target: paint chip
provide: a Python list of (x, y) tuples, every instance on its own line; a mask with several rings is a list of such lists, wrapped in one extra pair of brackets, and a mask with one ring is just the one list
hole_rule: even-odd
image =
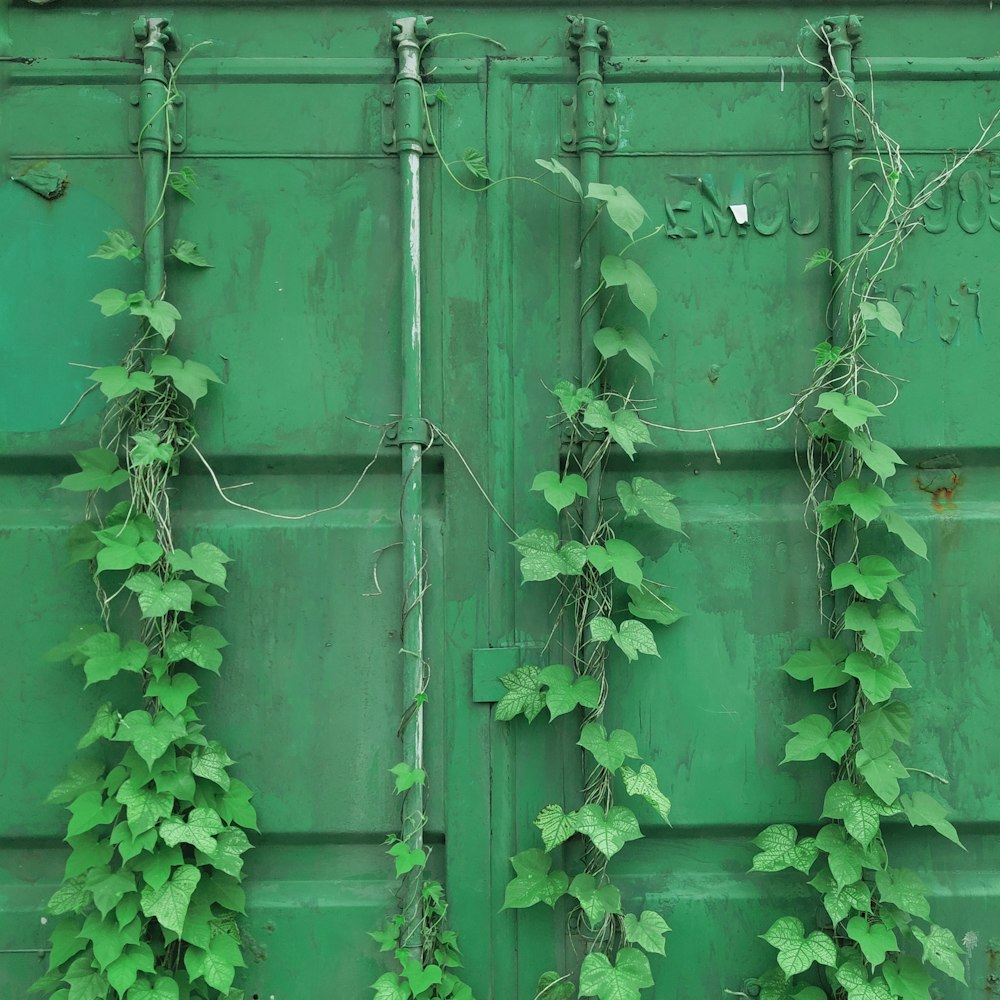
[(748, 221), (748, 208), (746, 204), (731, 204), (729, 207), (736, 221), (740, 225), (746, 225)]
[(64, 168), (58, 163), (42, 160), (28, 166), (18, 174), (13, 176), (12, 180), (28, 188), (47, 200), (55, 200), (64, 194), (69, 183), (69, 177)]

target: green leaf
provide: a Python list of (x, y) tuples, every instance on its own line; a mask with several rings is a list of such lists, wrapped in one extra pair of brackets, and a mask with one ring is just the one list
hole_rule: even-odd
[(189, 634), (179, 631), (172, 633), (167, 639), (165, 646), (166, 659), (171, 663), (187, 660), (199, 667), (218, 673), (223, 658), (219, 650), (226, 647), (228, 643), (218, 630), (208, 626), (196, 625)]
[(626, 758), (640, 758), (636, 743), (632, 734), (624, 730), (613, 730), (609, 737), (603, 725), (596, 723), (589, 723), (583, 727), (578, 744), (590, 752), (599, 765), (610, 771), (615, 771), (623, 764)]
[(142, 572), (134, 575), (125, 582), (125, 586), (137, 594), (143, 618), (152, 618), (163, 617), (171, 611), (191, 611), (191, 591), (187, 584), (179, 579), (165, 580), (152, 572)]
[(496, 705), (495, 716), (498, 721), (508, 721), (523, 713), (529, 723), (541, 712), (545, 703), (541, 687), (540, 672), (538, 668), (533, 666), (516, 667), (516, 669), (500, 677), (501, 682), (507, 688), (507, 692)]
[(632, 914), (626, 914), (624, 918), (623, 929), (626, 942), (638, 945), (648, 952), (665, 955), (665, 947), (664, 936), (670, 929), (666, 922), (660, 914), (650, 910), (644, 910), (638, 918)]
[(848, 1000), (893, 1000), (892, 995), (882, 976), (877, 976), (869, 982), (867, 974), (860, 963), (856, 961), (849, 961), (840, 967), (835, 974), (837, 980), (846, 990)]
[(233, 982), (236, 967), (245, 967), (238, 942), (227, 933), (214, 934), (209, 940), (208, 949), (197, 947), (190, 947), (185, 950), (184, 957), (185, 966), (193, 980), (200, 977), (210, 986), (218, 990), (223, 994), (228, 994)]
[(829, 639), (811, 640), (809, 651), (796, 652), (781, 668), (795, 679), (802, 681), (812, 681), (814, 691), (840, 687), (848, 681), (848, 676), (841, 667), (849, 651), (842, 643)]
[(95, 532), (95, 537), (103, 544), (97, 555), (98, 573), (108, 570), (127, 570), (139, 565), (153, 566), (163, 555), (163, 549), (153, 540), (155, 529), (147, 517), (139, 515), (124, 524), (109, 524), (105, 529)]
[(201, 253), (195, 243), (186, 240), (176, 239), (171, 246), (169, 253), (176, 259), (182, 262), (197, 267), (206, 268), (213, 267)]
[(881, 816), (886, 814), (885, 808), (880, 801), (868, 792), (859, 788), (849, 781), (843, 780), (835, 782), (826, 792), (821, 816), (842, 820), (849, 835), (866, 850), (879, 831)]
[(205, 746), (195, 748), (191, 757), (192, 774), (209, 780), (224, 790), (229, 790), (231, 786), (231, 780), (226, 770), (228, 766), (234, 763), (233, 759), (227, 754), (222, 744), (217, 741), (209, 741)]
[(888, 590), (901, 609), (907, 613), (916, 617), (917, 613), (916, 606), (902, 582), (897, 580), (889, 583)]
[(866, 649), (882, 659), (888, 659), (900, 641), (901, 631), (914, 631), (915, 627), (910, 619), (897, 608), (890, 605), (882, 605), (879, 609), (878, 616), (873, 616), (870, 605), (860, 602), (855, 602), (846, 609), (844, 617), (844, 627), (852, 631), (862, 632), (862, 643)]
[(487, 168), (485, 155), (482, 151), (478, 150), (473, 147), (467, 147), (464, 153), (462, 160), (467, 169), (475, 176), (482, 179), (487, 180), (491, 179)]
[(617, 630), (612, 634), (612, 638), (615, 643), (622, 651), (630, 662), (635, 661), (640, 653), (656, 656), (660, 656), (654, 638), (650, 629), (641, 622), (633, 620), (625, 620)]
[(887, 983), (894, 995), (904, 1000), (931, 1000), (929, 990), (932, 978), (919, 960), (911, 956), (899, 955), (894, 962), (886, 963), (882, 970)]
[(193, 406), (208, 393), (207, 382), (221, 383), (221, 380), (212, 369), (205, 365), (191, 360), (183, 361), (172, 355), (164, 354), (154, 357), (150, 365), (150, 371), (155, 375), (169, 378), (173, 383), (177, 391), (188, 397)]
[(118, 741), (131, 743), (140, 757), (150, 766), (161, 757), (174, 742), (186, 737), (186, 725), (183, 719), (176, 718), (165, 712), (158, 713), (154, 719), (145, 710), (135, 710), (124, 716), (113, 739)]
[(49, 899), (46, 908), (53, 915), (60, 915), (72, 912), (80, 912), (91, 903), (91, 892), (85, 887), (83, 877), (77, 877), (68, 880), (58, 887)]
[(503, 908), (525, 908), (542, 901), (553, 908), (556, 901), (567, 891), (569, 884), (568, 876), (562, 871), (549, 872), (553, 861), (550, 856), (538, 848), (532, 848), (517, 855), (510, 859), (517, 876), (506, 885)]
[(144, 942), (138, 944), (127, 946), (119, 957), (107, 967), (106, 974), (109, 983), (122, 997), (136, 983), (139, 972), (155, 972), (155, 958), (152, 950), (149, 945)]
[(849, 733), (842, 731), (833, 732), (832, 724), (827, 717), (820, 715), (811, 715), (788, 726), (788, 729), (797, 734), (786, 743), (784, 763), (791, 761), (812, 761), (822, 754), (839, 763), (851, 744), (851, 737)]
[(402, 982), (394, 972), (386, 972), (375, 981), (369, 988), (375, 991), (373, 1000), (408, 1000), (412, 995), (409, 985)]
[(588, 837), (594, 845), (606, 858), (610, 858), (624, 847), (626, 842), (643, 838), (634, 813), (625, 806), (613, 806), (605, 813), (597, 804), (586, 804), (577, 811), (576, 818), (577, 831)]
[(909, 688), (910, 685), (901, 667), (893, 661), (885, 660), (878, 664), (868, 652), (856, 652), (848, 656), (844, 669), (848, 674), (858, 679), (865, 697), (874, 703), (884, 702), (890, 698), (893, 691), (898, 688)]
[(133, 836), (137, 836), (149, 830), (154, 829), (159, 821), (170, 815), (173, 807), (174, 797), (167, 793), (161, 793), (151, 786), (139, 784), (135, 778), (129, 778), (124, 781), (115, 794), (116, 800), (126, 807), (126, 812), (128, 827)]
[(946, 806), (933, 796), (925, 792), (917, 791), (911, 796), (901, 796), (900, 805), (912, 826), (931, 826), (940, 834), (957, 845), (964, 848), (953, 825), (946, 818)]
[(67, 827), (67, 833), (70, 838), (86, 832), (96, 827), (112, 823), (119, 810), (119, 804), (112, 800), (105, 800), (100, 791), (85, 791), (70, 803), (68, 808), (72, 816)]
[(582, 186), (576, 176), (571, 172), (560, 162), (554, 159), (549, 160), (537, 159), (534, 161), (544, 169), (551, 173), (564, 176), (579, 196), (583, 198)]
[(637, 772), (626, 766), (621, 766), (621, 774), (626, 790), (629, 795), (642, 797), (660, 816), (668, 825), (671, 806), (670, 800), (660, 791), (656, 774), (654, 770), (650, 765), (643, 763)]
[(882, 416), (879, 407), (856, 395), (848, 395), (838, 392), (824, 392), (818, 398), (818, 408), (831, 411), (835, 417), (848, 427), (855, 430), (865, 424), (870, 418)]
[(594, 392), (587, 387), (579, 388), (574, 384), (564, 379), (555, 384), (551, 391), (559, 401), (562, 409), (566, 416), (572, 418), (584, 407), (594, 401)]
[(120, 637), (116, 634), (102, 632), (89, 637), (80, 647), (80, 654), (85, 657), (84, 668), (87, 679), (87, 685), (112, 678), (122, 671), (140, 672), (148, 660), (149, 652), (148, 648), (140, 642), (129, 640), (122, 649)]
[(807, 272), (825, 264), (835, 263), (831, 248), (825, 247), (817, 249), (808, 259), (803, 270)]
[(78, 836), (70, 836), (65, 839), (72, 849), (65, 867), (65, 877), (72, 878), (84, 874), (91, 869), (109, 864), (114, 853), (114, 846), (109, 843), (106, 835), (101, 835), (96, 831), (91, 831)]
[(627, 584), (638, 586), (642, 586), (643, 574), (640, 565), (643, 558), (642, 553), (631, 544), (621, 539), (611, 538), (603, 545), (589, 545), (586, 550), (589, 561), (601, 574), (612, 570), (616, 578)]
[(601, 275), (608, 287), (625, 286), (630, 300), (651, 323), (651, 315), (657, 304), (657, 292), (656, 287), (643, 268), (633, 260), (614, 255), (609, 255), (604, 257), (601, 263)]
[(59, 484), (60, 488), (75, 492), (109, 491), (128, 481), (128, 471), (119, 468), (118, 456), (107, 449), (98, 447), (72, 453), (72, 457), (81, 471), (66, 476)]
[(580, 997), (596, 997), (600, 1000), (640, 1000), (640, 990), (653, 986), (654, 982), (646, 955), (634, 948), (622, 948), (616, 953), (614, 966), (604, 952), (591, 952), (584, 957), (580, 972)]
[(197, 867), (185, 864), (176, 868), (169, 880), (156, 890), (148, 886), (141, 892), (141, 902), (142, 912), (148, 917), (156, 918), (160, 925), (178, 935), (181, 934), (191, 898), (201, 879), (201, 873)]
[(683, 534), (680, 515), (677, 508), (672, 502), (676, 496), (665, 490), (654, 481), (641, 477), (635, 477), (630, 485), (623, 480), (616, 483), (616, 489), (627, 518), (642, 512), (646, 514), (653, 522), (663, 527)]
[(587, 676), (577, 676), (570, 667), (563, 665), (550, 665), (539, 672), (539, 682), (547, 687), (544, 696), (546, 705), (550, 713), (550, 721), (561, 715), (567, 714), (580, 705), (590, 708), (596, 708), (600, 700), (600, 685), (595, 678)]
[(631, 359), (647, 371), (651, 379), (655, 376), (654, 366), (660, 363), (650, 343), (634, 329), (626, 327), (603, 327), (594, 334), (594, 343), (603, 358), (608, 359), (616, 356), (624, 350)]
[(210, 855), (205, 855), (201, 852), (197, 853), (197, 858), (200, 864), (209, 863), (215, 868), (237, 879), (242, 877), (242, 869), (244, 861), (242, 855), (252, 847), (244, 831), (237, 827), (226, 827), (217, 836), (217, 847), (214, 853)]
[(636, 231), (647, 217), (645, 210), (625, 188), (601, 183), (590, 183), (586, 197), (604, 202), (612, 222), (626, 233), (632, 239)]
[(107, 869), (95, 869), (88, 875), (86, 883), (88, 888), (93, 894), (94, 903), (102, 917), (106, 917), (109, 912), (115, 908), (125, 894), (136, 891), (135, 875), (122, 872), (112, 872)]
[(834, 591), (851, 585), (862, 598), (878, 600), (884, 596), (890, 583), (903, 576), (889, 560), (881, 556), (870, 555), (861, 558), (858, 563), (843, 563), (834, 567), (831, 574), (831, 584)]
[(806, 936), (802, 921), (790, 916), (786, 916), (778, 919), (762, 937), (766, 941), (778, 950), (777, 962), (788, 977), (810, 969), (814, 962), (831, 967), (836, 967), (836, 946), (828, 936), (820, 931), (814, 931)]
[(217, 847), (215, 836), (222, 831), (223, 825), (219, 816), (214, 810), (207, 808), (194, 808), (184, 820), (175, 815), (165, 820), (159, 825), (159, 836), (170, 847), (183, 843), (190, 844), (203, 853), (211, 857), (215, 852)]
[(573, 880), (568, 889), (569, 894), (577, 899), (592, 928), (598, 928), (608, 914), (617, 914), (621, 912), (621, 904), (620, 891), (614, 886), (610, 884), (599, 885), (593, 875), (588, 873), (580, 873)]
[(840, 483), (835, 490), (832, 501), (836, 505), (849, 507), (855, 515), (867, 525), (880, 516), (887, 509), (894, 506), (894, 502), (882, 488), (874, 484), (862, 484), (858, 478), (851, 478)]
[(550, 851), (556, 846), (564, 842), (576, 832), (575, 820), (576, 813), (566, 813), (560, 805), (551, 804), (544, 807), (535, 819), (534, 824), (541, 832), (544, 846), (546, 851)]
[(861, 433), (855, 432), (848, 435), (848, 442), (851, 447), (856, 450), (863, 463), (883, 481), (895, 474), (896, 466), (905, 464), (900, 456), (889, 446), (881, 442), (869, 438)]
[[(164, 342), (168, 341), (175, 331), (176, 323), (181, 317), (179, 311), (170, 303), (162, 299), (150, 300), (144, 296), (140, 301), (130, 306), (131, 314), (145, 318), (148, 322), (150, 327), (163, 338)], [(151, 367), (154, 374), (162, 374), (156, 371), (155, 364), (159, 358), (155, 358)]]
[(636, 617), (656, 622), (662, 625), (669, 626), (687, 614), (664, 601), (653, 592), (645, 587), (630, 587), (626, 589), (630, 602), (628, 606), (629, 612)]
[(198, 185), (197, 175), (193, 168), (186, 166), (176, 170), (171, 171), (168, 177), (169, 182), (172, 189), (187, 200), (193, 201), (192, 188), (197, 187)]
[(586, 548), (580, 543), (572, 540), (561, 545), (557, 533), (538, 528), (530, 530), (512, 543), (522, 556), (520, 567), (524, 581), (546, 581), (561, 575), (579, 576), (587, 560)]
[(113, 229), (106, 232), (107, 238), (90, 257), (109, 260), (120, 258), (132, 261), (138, 258), (142, 252), (131, 233), (123, 229)]
[(235, 823), (247, 829), (257, 830), (256, 811), (250, 803), (253, 793), (247, 785), (237, 779), (233, 779), (230, 788), (224, 796), (218, 807), (221, 817), (228, 823)]
[(150, 374), (142, 370), (130, 371), (121, 366), (109, 366), (96, 369), (87, 378), (97, 383), (104, 396), (109, 400), (126, 396), (135, 391), (152, 391), (155, 387), (155, 381)]
[(147, 698), (158, 698), (160, 703), (171, 715), (178, 716), (184, 711), (190, 698), (201, 687), (198, 683), (189, 673), (179, 673), (171, 675), (165, 675), (161, 678), (150, 680), (145, 693)]
[(818, 852), (815, 839), (810, 837), (797, 841), (797, 830), (789, 824), (772, 824), (763, 830), (752, 842), (762, 851), (753, 857), (752, 870), (762, 872), (778, 872), (790, 867), (807, 874), (817, 858)]
[(535, 991), (535, 997), (539, 1000), (575, 1000), (577, 994), (576, 985), (565, 976), (561, 976), (556, 972), (546, 972), (539, 978)]
[(837, 886), (841, 888), (859, 881), (868, 858), (864, 850), (856, 841), (848, 840), (844, 828), (840, 826), (828, 825), (820, 830), (816, 839), (817, 846), (828, 854), (828, 866)]
[(199, 579), (225, 590), (227, 575), (225, 564), (232, 561), (224, 552), (211, 543), (196, 543), (192, 548), (190, 555), (183, 550), (177, 549), (167, 554), (168, 563), (175, 570), (193, 572)]
[(900, 950), (894, 932), (879, 921), (869, 922), (864, 916), (855, 916), (848, 921), (846, 929), (848, 936), (858, 944), (867, 961), (872, 965), (879, 965), (883, 963), (888, 952)]
[(901, 316), (896, 306), (885, 300), (871, 300), (860, 303), (860, 311), (862, 318), (865, 322), (877, 321), (887, 330), (899, 337), (903, 331), (903, 324)]
[(839, 886), (831, 876), (823, 872), (809, 883), (823, 893), (824, 906), (834, 926), (843, 921), (855, 910), (866, 913), (871, 911), (871, 890), (864, 881)]
[(890, 702), (871, 708), (860, 717), (858, 725), (861, 744), (863, 748), (873, 755), (878, 755), (890, 748), (895, 741), (900, 741), (908, 744), (911, 730), (911, 715), (907, 706), (899, 702)]
[(416, 785), (424, 785), (426, 778), (426, 773), (424, 769), (410, 767), (407, 763), (401, 761), (388, 770), (395, 776), (395, 790), (397, 794), (404, 792)]
[(423, 867), (427, 860), (427, 853), (422, 849), (414, 849), (405, 843), (400, 841), (393, 844), (386, 853), (393, 857), (395, 861), (396, 877), (400, 877), (419, 867)]
[(587, 497), (588, 493), (587, 483), (581, 476), (574, 474), (569, 474), (562, 478), (555, 471), (544, 471), (535, 476), (531, 489), (533, 491), (542, 491), (547, 502), (558, 512), (573, 504), (577, 497)]
[(905, 869), (890, 868), (884, 871), (876, 871), (875, 878), (877, 888), (882, 901), (893, 905), (907, 913), (925, 920), (929, 920), (930, 907), (926, 897), (927, 890), (915, 873)]
[(140, 431), (132, 437), (134, 445), (130, 453), (130, 459), (133, 466), (138, 467), (148, 466), (156, 462), (170, 463), (174, 454), (173, 446), (168, 443), (162, 443), (158, 434), (151, 431)]
[(89, 728), (77, 743), (77, 749), (85, 749), (101, 739), (111, 740), (118, 723), (118, 715), (111, 702), (106, 702), (99, 707)]
[(890, 748), (877, 755), (873, 755), (863, 748), (858, 750), (855, 759), (855, 765), (871, 789), (887, 804), (895, 802), (899, 794), (899, 779), (907, 777), (909, 773), (897, 756)]
[(951, 931), (931, 923), (929, 932), (925, 934), (918, 926), (913, 928), (914, 936), (923, 948), (923, 961), (929, 963), (950, 977), (966, 986), (965, 970), (960, 958), (965, 952), (955, 939)]
[(102, 546), (94, 536), (94, 521), (84, 521), (73, 526), (70, 531), (67, 543), (68, 560), (67, 565), (71, 565), (77, 562), (93, 560)]
[(594, 428), (607, 430), (609, 435), (625, 452), (629, 457), (634, 459), (636, 444), (643, 443), (648, 444), (652, 443), (647, 427), (641, 420), (634, 408), (625, 405), (613, 414), (606, 401), (598, 399), (588, 404), (584, 412), (583, 421), (586, 425)]
[(179, 1000), (179, 987), (174, 979), (166, 977), (157, 977), (154, 983), (144, 977), (140, 977), (129, 992), (127, 1000)]
[(927, 559), (927, 544), (921, 535), (900, 515), (893, 510), (886, 509), (881, 514), (881, 519), (890, 533), (895, 534), (906, 547), (921, 558)]
[(97, 293), (90, 301), (99, 306), (102, 315), (109, 317), (117, 315), (128, 310), (135, 296), (127, 294), (120, 289), (110, 288)]

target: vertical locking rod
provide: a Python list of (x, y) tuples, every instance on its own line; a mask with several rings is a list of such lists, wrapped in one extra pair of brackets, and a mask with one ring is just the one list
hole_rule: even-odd
[[(427, 442), (427, 428), (422, 415), (421, 384), (422, 365), (420, 171), (424, 111), (420, 70), (421, 45), (429, 36), (428, 17), (406, 17), (395, 21), (392, 31), (398, 59), (398, 70), (394, 87), (394, 145), (400, 159), (402, 242), (401, 316), (402, 385), (401, 414), (397, 436), (402, 456), (402, 492), (400, 506), (402, 529), (403, 588), (402, 639), (404, 716), (400, 728), (404, 762), (412, 769), (424, 768), (424, 714), (421, 696), (425, 685), (423, 638), (423, 594), (425, 587), (422, 505), (422, 455)], [(404, 923), (400, 940), (414, 958), (420, 958), (422, 868), (417, 866), (404, 876), (402, 898)], [(402, 805), (402, 839), (411, 850), (422, 850), (425, 815), (423, 783), (417, 782), (404, 793)]]

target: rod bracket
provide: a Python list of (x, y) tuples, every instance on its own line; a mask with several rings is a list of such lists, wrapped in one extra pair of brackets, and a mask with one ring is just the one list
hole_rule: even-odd
[[(167, 17), (139, 17), (133, 22), (132, 29), (137, 45), (143, 56), (143, 77), (137, 90), (130, 95), (129, 132), (129, 144), (132, 151), (138, 151), (142, 140), (143, 148), (165, 151), (165, 135), (169, 135), (171, 152), (182, 152), (187, 146), (187, 107), (183, 93), (175, 92), (166, 110), (167, 128), (162, 138), (158, 134), (159, 124), (154, 131), (147, 128), (149, 121), (162, 106), (163, 96), (169, 86), (166, 71), (166, 51), (177, 47), (176, 36)], [(148, 113), (144, 121), (142, 108), (145, 101)]]
[(382, 127), (383, 148), (386, 152), (397, 153), (406, 151), (429, 152), (433, 150), (425, 106), (430, 104), (425, 95), (422, 79), (421, 59), (427, 43), (431, 36), (430, 24), (434, 17), (420, 15), (399, 18), (393, 22), (391, 35), (397, 58), (397, 72), (392, 94), (383, 96)]
[(395, 427), (388, 432), (387, 439), (395, 445), (401, 446), (414, 445), (429, 446), (432, 440), (432, 434), (428, 422), (422, 418), (403, 418), (398, 421)]
[(564, 152), (579, 152), (583, 150), (612, 151), (618, 146), (617, 95), (603, 91), (602, 58), (611, 45), (610, 30), (605, 22), (595, 18), (568, 15), (567, 45), (574, 52), (579, 65), (579, 70), (575, 92), (561, 97), (561, 147)]
[(854, 50), (861, 40), (861, 18), (855, 15), (842, 15), (825, 18), (819, 29), (819, 44), (827, 61), (831, 64), (831, 71), (844, 82), (834, 79), (810, 95), (810, 142), (814, 149), (863, 148), (870, 139), (870, 131), (863, 116), (857, 113), (857, 102), (865, 103), (868, 95), (857, 91), (854, 86), (853, 57)]

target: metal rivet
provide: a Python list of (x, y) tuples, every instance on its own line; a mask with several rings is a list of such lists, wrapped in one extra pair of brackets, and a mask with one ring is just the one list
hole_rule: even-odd
[(816, 130), (813, 134), (813, 140), (816, 142), (822, 142), (824, 139), (824, 132), (821, 130)]
[(617, 142), (617, 137), (615, 133), (608, 133), (605, 138), (606, 143), (613, 145)]
[(605, 95), (605, 100), (607, 104), (612, 105), (616, 103), (616, 95), (612, 93)]
[(562, 141), (566, 144), (571, 144), (573, 141), (573, 134), (569, 132), (565, 132), (562, 137)]
[(135, 94), (131, 94), (129, 100), (131, 105), (135, 106), (139, 106), (139, 97)]
[(564, 96), (562, 99), (563, 106), (567, 107), (571, 107), (573, 103), (573, 98), (570, 96)]

